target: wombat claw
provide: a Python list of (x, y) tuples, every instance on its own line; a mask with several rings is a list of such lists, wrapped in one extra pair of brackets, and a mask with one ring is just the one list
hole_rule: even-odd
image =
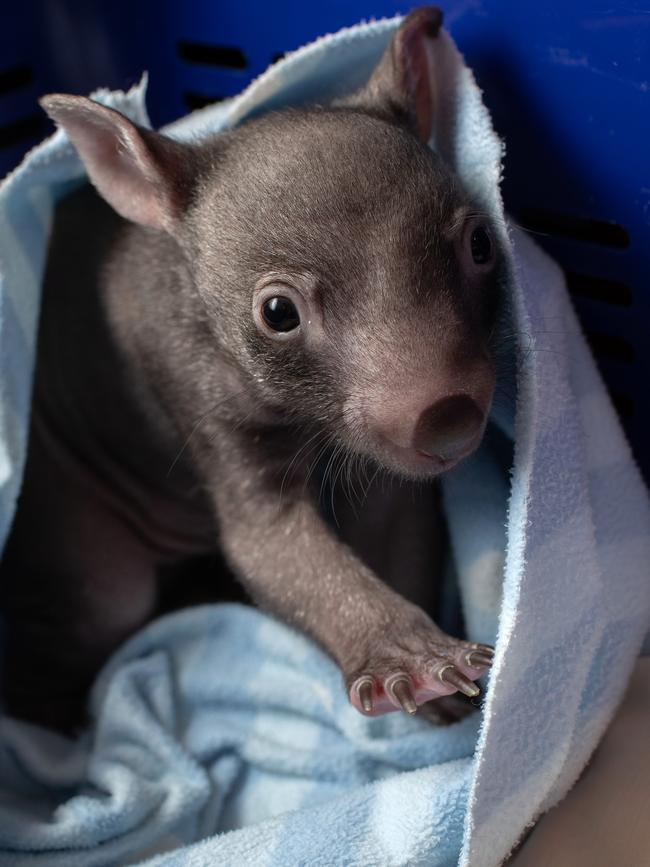
[(441, 681), (448, 683), (470, 698), (477, 696), (480, 692), (480, 688), (474, 683), (457, 670), (453, 664), (447, 664), (439, 671), (438, 676)]

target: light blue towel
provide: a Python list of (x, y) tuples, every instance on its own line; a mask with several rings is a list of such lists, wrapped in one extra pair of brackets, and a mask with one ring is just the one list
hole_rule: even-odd
[[(510, 475), (487, 445), (446, 478), (444, 494), (459, 587), (471, 637), (488, 642), (498, 633), (497, 652), (484, 713), (445, 729), (397, 714), (370, 721), (349, 707), (337, 667), (305, 638), (257, 611), (230, 605), (191, 609), (155, 622), (122, 648), (102, 673), (91, 696), (97, 726), (77, 744), (5, 718), (0, 721), (0, 867), (79, 867), (133, 863), (222, 867), (301, 865), (379, 867), (402, 865), (489, 867), (499, 864), (535, 817), (563, 796), (580, 773), (614, 711), (650, 621), (650, 510), (644, 488), (570, 306), (559, 269), (522, 234), (512, 231), (512, 331), (520, 340), (514, 463)], [(40, 281), (55, 200), (84, 175), (80, 163), (61, 131), (30, 154), (0, 188), (0, 532), (4, 539), (13, 513), (24, 460)], [(273, 67), (236, 100), (195, 113), (168, 129), (182, 139), (225, 128), (270, 107), (332, 97), (364, 81), (398, 23), (393, 20), (359, 26), (316, 42)], [(441, 103), (445, 120), (434, 141), (507, 237), (499, 193), (501, 147), (472, 78), (446, 35), (438, 54), (446, 85)], [(125, 95), (102, 92), (96, 96), (146, 124), (142, 86)], [(502, 430), (513, 433), (507, 410), (494, 416)]]

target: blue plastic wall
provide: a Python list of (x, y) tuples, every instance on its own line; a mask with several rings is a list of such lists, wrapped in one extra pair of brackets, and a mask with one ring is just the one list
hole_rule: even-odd
[[(507, 207), (565, 267), (581, 318), (646, 476), (650, 479), (649, 414), (646, 394), (650, 360), (650, 105), (650, 8), (647, 4), (577, 0), (534, 4), (515, 0), (456, 0), (444, 4), (446, 23), (474, 70), (508, 148), (504, 191)], [(321, 34), (364, 19), (408, 11), (412, 4), (365, 0), (301, 3), (291, 0), (266, 5), (248, 0), (238, 2), (55, 0), (34, 0), (21, 4), (5, 2), (0, 17), (0, 175), (13, 166), (46, 129), (38, 114), (35, 96), (54, 89), (85, 93), (99, 85), (127, 88), (147, 68), (151, 73), (150, 110), (154, 124), (162, 124), (205, 102), (236, 93), (277, 56)]]

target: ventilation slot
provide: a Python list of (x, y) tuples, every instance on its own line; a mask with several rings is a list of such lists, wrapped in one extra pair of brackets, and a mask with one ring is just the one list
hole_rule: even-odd
[(633, 299), (632, 288), (620, 281), (610, 280), (572, 272), (565, 272), (568, 289), (575, 296), (623, 307), (631, 306)]
[(636, 353), (632, 344), (628, 341), (621, 337), (593, 331), (587, 331), (587, 338), (595, 355), (604, 359), (628, 363), (633, 363), (636, 359)]
[(610, 396), (615, 407), (620, 416), (624, 418), (630, 418), (635, 415), (636, 409), (635, 401), (631, 396), (626, 393), (620, 392), (612, 392)]
[(199, 109), (221, 101), (226, 97), (221, 96), (204, 94), (196, 91), (186, 91), (184, 94), (184, 101), (187, 107), (192, 111)]
[(192, 63), (238, 70), (247, 69), (248, 61), (243, 51), (238, 47), (221, 46), (181, 40), (178, 44), (178, 54), (182, 59)]
[(30, 139), (43, 136), (46, 130), (46, 121), (45, 116), (33, 115), (0, 127), (0, 148), (8, 148)]
[(570, 239), (620, 249), (629, 247), (629, 235), (623, 227), (613, 222), (602, 221), (565, 214), (534, 209), (530, 209), (520, 213), (519, 220), (523, 227), (530, 231), (548, 235), (553, 235)]
[(4, 95), (13, 91), (27, 86), (33, 83), (34, 79), (33, 71), (29, 66), (23, 65), (18, 65), (0, 72), (0, 96)]

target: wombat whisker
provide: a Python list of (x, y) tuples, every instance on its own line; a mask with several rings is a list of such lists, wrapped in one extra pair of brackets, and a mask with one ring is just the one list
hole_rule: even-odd
[(210, 416), (220, 407), (224, 404), (242, 396), (246, 393), (242, 391), (228, 396), (217, 401), (212, 407), (202, 414), (193, 426), (189, 434), (171, 463), (166, 475), (169, 478), (174, 468), (189, 445), (192, 438), (197, 432), (206, 419)]
[(307, 472), (305, 482), (305, 488), (309, 483), (316, 469), (319, 465), (321, 460), (336, 439), (335, 435), (331, 433), (326, 433), (325, 438), (320, 447)]
[(332, 511), (332, 516), (338, 528), (339, 524), (336, 513), (334, 501), (334, 485), (332, 481), (332, 471), (341, 452), (344, 447), (339, 441), (335, 446), (331, 454), (327, 463), (321, 484), (319, 498), (319, 502), (322, 503), (325, 490), (329, 481), (330, 487), (330, 504)]
[(297, 465), (298, 460), (301, 456), (306, 457), (316, 446), (318, 439), (326, 433), (322, 430), (318, 430), (304, 442), (296, 452), (286, 469), (281, 480), (279, 495), (280, 506), (281, 505), (285, 484), (290, 477), (291, 472)]

